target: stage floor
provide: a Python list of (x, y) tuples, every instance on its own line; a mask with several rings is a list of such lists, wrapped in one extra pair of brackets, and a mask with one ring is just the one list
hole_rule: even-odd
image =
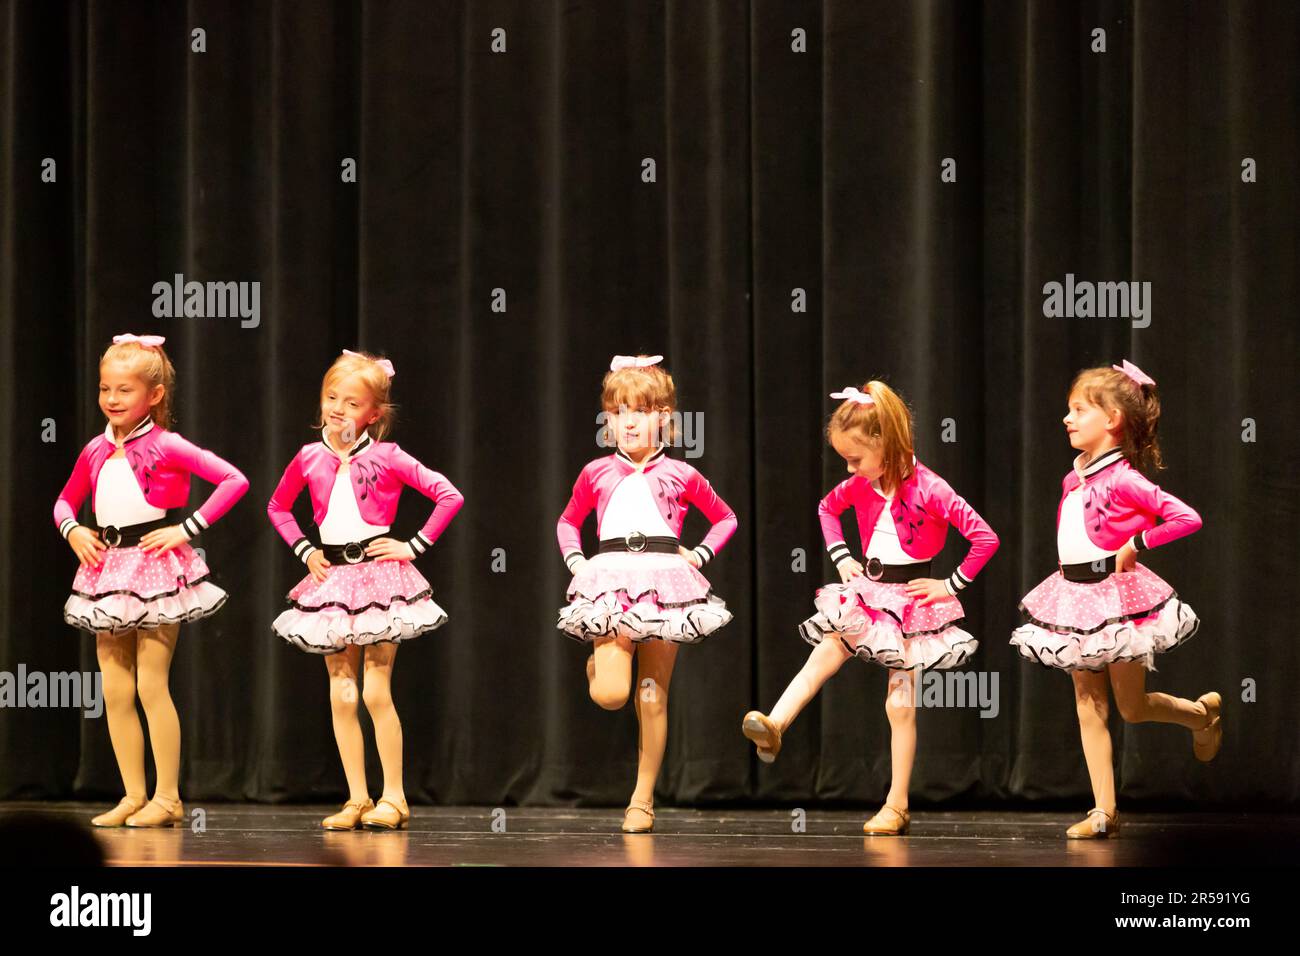
[[(1300, 816), (1239, 813), (1121, 813), (1122, 834), (1116, 839), (1068, 841), (1063, 830), (1083, 815), (1035, 812), (914, 812), (908, 837), (864, 837), (860, 827), (871, 811), (808, 811), (805, 832), (794, 832), (790, 810), (657, 809), (656, 832), (644, 835), (621, 834), (619, 809), (414, 807), (410, 830), (394, 832), (328, 832), (318, 822), (338, 806), (281, 806), (215, 803), (204, 806), (204, 829), (137, 830), (89, 828), (89, 817), (108, 808), (109, 803), (0, 802), (0, 818), (37, 813), (92, 829), (110, 865), (261, 866), (904, 866), (1030, 866), (1293, 865), (1300, 842)], [(493, 812), (504, 827), (506, 832), (493, 832)], [(200, 805), (186, 804), (188, 814)]]

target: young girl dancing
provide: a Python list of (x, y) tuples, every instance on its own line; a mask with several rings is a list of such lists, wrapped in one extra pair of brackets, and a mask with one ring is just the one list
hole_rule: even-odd
[(1072, 673), (1082, 743), (1096, 806), (1066, 831), (1069, 839), (1116, 836), (1119, 830), (1109, 730), (1107, 675), (1122, 717), (1127, 722), (1159, 721), (1179, 724), (1192, 731), (1194, 755), (1204, 762), (1213, 759), (1221, 744), (1220, 694), (1211, 691), (1192, 701), (1145, 690), (1146, 669), (1154, 670), (1154, 654), (1169, 650), (1194, 635), (1199, 619), (1166, 582), (1137, 561), (1137, 553), (1193, 533), (1202, 526), (1200, 516), (1184, 502), (1162, 490), (1139, 472), (1164, 467), (1157, 439), (1160, 404), (1154, 380), (1126, 359), (1121, 366), (1084, 369), (1071, 383), (1064, 423), (1070, 443), (1079, 453), (1064, 480), (1057, 516), (1058, 570), (1029, 592), (1018, 605), (1026, 622), (1014, 631), (1011, 641), (1025, 658)]
[[(221, 607), (228, 595), (209, 580), (209, 568), (188, 542), (224, 515), (245, 492), (249, 483), (233, 465), (168, 430), (176, 375), (159, 335), (117, 334), (99, 362), (99, 405), (108, 422), (104, 432), (85, 445), (54, 507), (54, 521), (80, 563), (63, 615), (68, 623), (95, 634), (110, 737), (126, 795), (116, 807), (91, 819), (96, 827), (155, 827), (175, 825), (185, 819), (179, 793), (180, 725), (167, 682), (181, 622), (207, 617)], [(217, 485), (201, 507), (178, 523), (169, 510), (187, 506), (191, 473)], [(144, 742), (136, 705), (137, 692), (146, 713), (156, 770), (155, 797), (146, 801)], [(76, 515), (89, 494), (96, 524), (80, 525)]]
[[(310, 571), (288, 594), (291, 607), (278, 616), (272, 626), (282, 638), (307, 652), (326, 655), (334, 733), (349, 788), (349, 798), (340, 811), (321, 822), (329, 830), (406, 828), (410, 818), (402, 780), (402, 731), (390, 690), (397, 643), (441, 626), (448, 616), (432, 599), (429, 582), (413, 567), (412, 560), (432, 547), (464, 502), (461, 494), (443, 475), (427, 468), (397, 445), (383, 440), (391, 426), (390, 381), (395, 373), (390, 360), (346, 349), (325, 374), (320, 391), (320, 438), (303, 446), (287, 468), (267, 507), (271, 523)], [(405, 542), (387, 537), (404, 484), (413, 487), (436, 503), (433, 512), (417, 535)], [(373, 722), (384, 778), (383, 792), (377, 806), (370, 800), (365, 775), (364, 746), (357, 709), (357, 681), (365, 649), (362, 698)], [(308, 487), (322, 546), (312, 546), (290, 511), (304, 486)]]
[[(965, 614), (955, 595), (968, 586), (998, 547), (998, 537), (980, 515), (939, 476), (914, 458), (911, 414), (900, 397), (884, 383), (872, 379), (860, 390), (851, 386), (830, 396), (844, 400), (831, 417), (826, 435), (852, 476), (839, 483), (820, 503), (818, 511), (826, 546), (843, 582), (818, 588), (814, 602), (818, 612), (800, 625), (801, 635), (815, 647), (804, 667), (787, 688), (769, 715), (751, 710), (742, 721), (742, 733), (756, 744), (759, 759), (770, 764), (780, 751), (782, 736), (796, 716), (845, 661), (854, 655), (890, 669), (885, 707), (891, 730), (892, 781), (884, 805), (863, 827), (869, 835), (899, 835), (909, 830), (908, 789), (916, 746), (915, 681), (917, 671), (957, 667), (967, 661), (979, 644), (962, 626)], [(960, 566), (943, 581), (930, 576), (932, 559), (942, 550), (950, 523), (972, 544)], [(845, 543), (839, 516), (850, 506), (855, 509), (867, 566), (854, 559)]]
[[(720, 551), (737, 527), (736, 516), (700, 473), (686, 462), (667, 457), (665, 445), (674, 439), (675, 387), (671, 376), (658, 364), (663, 356), (615, 356), (602, 383), (602, 405), (618, 448), (615, 453), (591, 461), (579, 472), (571, 498), (556, 524), (560, 551), (574, 576), (567, 590), (568, 605), (559, 611), (558, 627), (576, 639), (593, 644), (587, 663), (589, 694), (598, 705), (611, 711), (621, 708), (629, 698), (634, 647), (638, 682), (634, 700), (639, 726), (638, 778), (621, 829), (638, 834), (653, 830), (653, 796), (666, 745), (669, 686), (678, 645), (697, 643), (731, 620), (731, 614), (698, 569)], [(701, 544), (689, 551), (680, 545), (679, 537), (687, 510), (693, 503), (713, 525)], [(600, 551), (589, 560), (583, 556), (580, 527), (591, 510), (596, 510)]]

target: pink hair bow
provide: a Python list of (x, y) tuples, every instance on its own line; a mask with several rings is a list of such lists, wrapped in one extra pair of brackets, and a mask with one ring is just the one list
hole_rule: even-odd
[(1135, 365), (1125, 358), (1122, 365), (1111, 365), (1113, 369), (1121, 372), (1138, 385), (1148, 385), (1155, 386), (1155, 381)]
[(641, 367), (650, 367), (656, 365), (663, 359), (662, 355), (639, 357), (633, 356), (615, 355), (612, 359), (610, 365), (610, 371), (616, 371), (624, 368)]
[(866, 405), (874, 405), (875, 401), (870, 394), (862, 392), (853, 386), (849, 386), (840, 391), (829, 394), (833, 398), (851, 400), (859, 404)]
[(129, 333), (116, 335), (113, 338), (113, 344), (137, 343), (141, 346), (147, 348), (157, 348), (162, 346), (165, 341), (165, 337), (158, 335), (147, 335), (139, 336)]
[[(388, 377), (391, 378), (395, 376), (395, 370), (391, 362), (386, 357), (372, 360), (383, 369)], [(351, 350), (344, 349), (343, 354), (351, 356), (365, 358), (365, 356)]]

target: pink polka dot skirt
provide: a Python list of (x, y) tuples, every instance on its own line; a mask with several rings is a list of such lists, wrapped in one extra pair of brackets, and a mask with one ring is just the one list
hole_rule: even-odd
[(838, 638), (848, 650), (863, 660), (893, 669), (945, 669), (959, 666), (968, 661), (978, 647), (978, 641), (960, 626), (964, 621), (964, 610), (957, 598), (947, 597), (923, 606), (906, 592), (906, 583), (883, 583), (860, 575), (845, 583), (833, 583), (818, 589), (813, 603), (818, 612), (799, 625), (800, 634), (809, 643), (815, 645), (828, 638)]
[(732, 616), (703, 575), (680, 555), (661, 553), (609, 552), (592, 556), (572, 580), (567, 591), (568, 605), (559, 610), (557, 628), (579, 641), (589, 642), (600, 637), (623, 636), (635, 642), (659, 639), (681, 644), (696, 644), (729, 622)]
[(77, 571), (70, 596), (65, 603), (64, 618), (67, 623), (87, 631), (118, 633), (138, 628), (153, 629), (163, 625), (198, 619), (212, 614), (224, 604), (227, 594), (208, 580), (210, 572), (205, 563), (187, 543), (162, 554), (147, 553), (138, 546), (106, 549), (100, 552), (101, 562), (98, 567), (82, 567)]
[(1025, 596), (1019, 606), (1026, 623), (1014, 631), (1010, 642), (1026, 659), (1064, 670), (1101, 670), (1112, 663), (1137, 661), (1154, 670), (1154, 655), (1174, 648), (1192, 636), (1200, 625), (1195, 612), (1178, 598), (1171, 586), (1140, 563), (1132, 572), (1112, 573), (1099, 582), (1070, 582), (1057, 570)]

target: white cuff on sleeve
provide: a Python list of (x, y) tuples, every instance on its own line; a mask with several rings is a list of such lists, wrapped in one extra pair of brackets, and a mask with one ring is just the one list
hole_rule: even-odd
[(184, 520), (180, 525), (188, 540), (197, 536), (200, 532), (209, 526), (197, 510), (194, 514)]
[(311, 553), (317, 549), (310, 543), (309, 539), (304, 536), (297, 541), (293, 546), (294, 553), (305, 565)]

